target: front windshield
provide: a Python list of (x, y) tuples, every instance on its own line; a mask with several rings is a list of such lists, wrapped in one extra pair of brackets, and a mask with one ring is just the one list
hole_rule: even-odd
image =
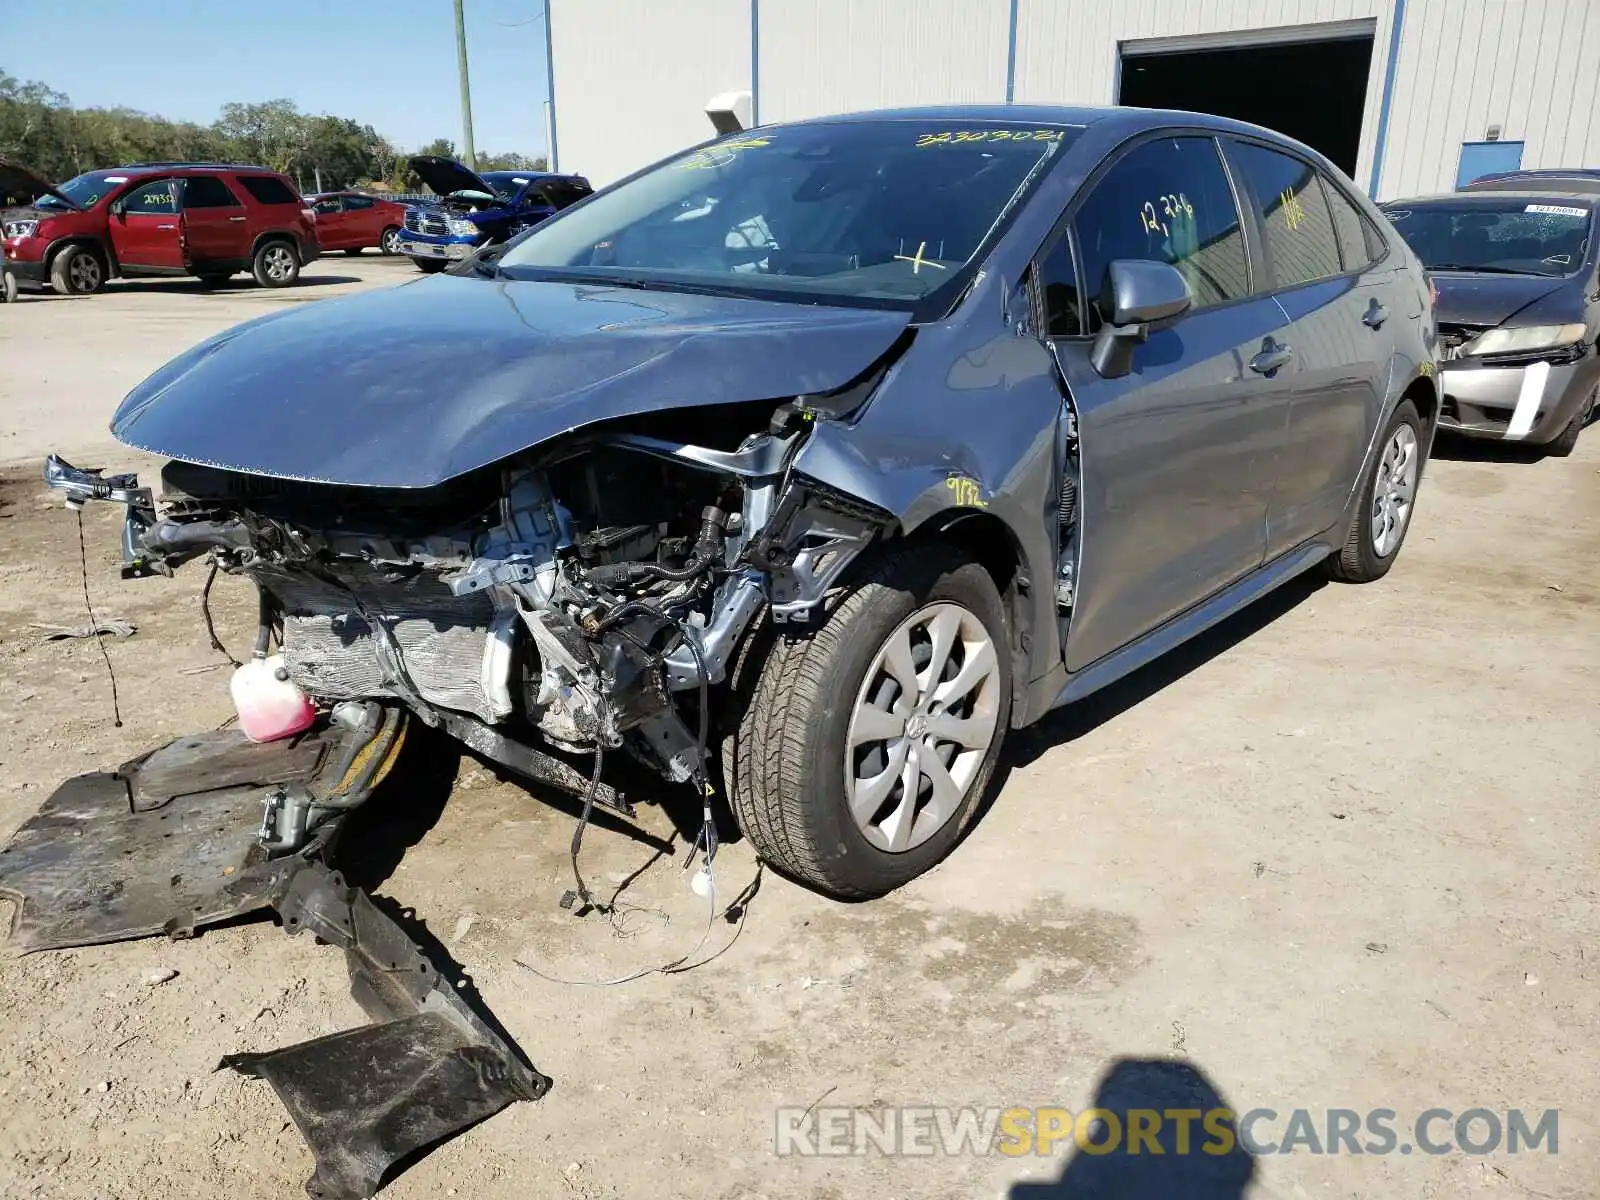
[[(57, 186), (56, 190), (67, 196), (83, 209), (91, 208), (109, 192), (120, 184), (127, 182), (127, 177), (113, 172), (97, 171), (83, 174)], [(36, 199), (36, 204), (41, 207), (52, 207), (65, 209), (69, 207), (55, 196), (47, 194)]]
[(919, 302), (958, 279), (1013, 200), (1077, 131), (985, 123), (882, 120), (781, 127), (735, 135), (671, 159), (550, 219), (512, 246), (497, 263), (503, 272), (517, 278), (562, 277), (708, 290), (744, 295), (913, 309)]
[(1487, 198), (1480, 204), (1397, 205), (1384, 211), (1404, 239), (1428, 268), (1559, 276), (1570, 274), (1579, 268), (1589, 250), (1593, 217), (1588, 207), (1558, 201), (1495, 201)]
[(503, 201), (511, 201), (533, 177), (525, 172), (497, 171), (481, 172), (481, 178), (490, 185), (496, 195)]

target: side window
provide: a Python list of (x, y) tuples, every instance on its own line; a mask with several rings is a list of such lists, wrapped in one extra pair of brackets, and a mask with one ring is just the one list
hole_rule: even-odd
[(1071, 237), (1064, 234), (1056, 240), (1054, 247), (1038, 262), (1038, 285), (1043, 307), (1043, 331), (1046, 337), (1076, 336), (1087, 331), (1087, 323), (1083, 317), (1083, 302), (1073, 259)]
[(358, 211), (372, 208), (374, 204), (373, 198), (359, 196), (350, 196), (343, 199), (345, 211)]
[(1345, 271), (1362, 270), (1378, 256), (1371, 252), (1368, 240), (1367, 222), (1358, 209), (1332, 181), (1322, 176), (1323, 188), (1330, 208)]
[(289, 204), (298, 204), (299, 200), (295, 193), (281, 180), (275, 177), (266, 175), (241, 175), (236, 177), (240, 185), (259, 203), (266, 205)]
[(338, 214), (341, 210), (341, 201), (337, 198), (330, 198), (317, 201), (313, 206), (313, 211), (319, 215), (331, 215)]
[(183, 207), (187, 209), (225, 207), (237, 207), (240, 203), (221, 179), (215, 176), (195, 175), (182, 180)]
[(1228, 151), (1239, 172), (1241, 182), (1261, 226), (1272, 271), (1271, 284), (1276, 290), (1342, 274), (1338, 242), (1330, 209), (1314, 168), (1300, 159), (1253, 143), (1231, 142)]
[(1083, 286), (1097, 301), (1090, 309), (1091, 324), (1099, 324), (1099, 299), (1106, 286), (1109, 263), (1119, 259), (1155, 260), (1173, 265), (1188, 281), (1197, 310), (1249, 295), (1248, 266), (1238, 211), (1214, 140), (1198, 137), (1166, 137), (1140, 145), (1117, 161), (1095, 186), (1077, 214), (1074, 224), (1084, 266)]
[(169, 180), (161, 180), (140, 186), (127, 194), (123, 202), (125, 213), (157, 213), (170, 214), (178, 210), (175, 201), (173, 182)]

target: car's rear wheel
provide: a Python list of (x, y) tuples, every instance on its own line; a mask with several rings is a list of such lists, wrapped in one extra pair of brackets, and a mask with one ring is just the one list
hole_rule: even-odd
[(392, 256), (399, 254), (400, 250), (401, 230), (397, 227), (390, 226), (384, 229), (381, 235), (379, 247), (382, 254)]
[(1573, 452), (1580, 436), (1600, 398), (1600, 388), (1596, 389), (1564, 429), (1543, 448), (1546, 455), (1556, 457), (1567, 457)]
[(52, 289), (62, 296), (77, 296), (94, 294), (103, 288), (106, 275), (105, 264), (99, 253), (91, 247), (71, 245), (61, 250), (52, 261), (50, 275)]
[(799, 636), (780, 634), (766, 651), (736, 735), (725, 742), (725, 772), (735, 818), (762, 857), (779, 870), (827, 894), (847, 898), (877, 897), (911, 881), (943, 859), (959, 840), (990, 780), (1009, 720), (1011, 673), (1006, 621), (1000, 597), (989, 574), (951, 548), (923, 546), (887, 552), (816, 630)]
[(252, 265), (252, 275), (260, 286), (267, 288), (280, 288), (290, 286), (298, 280), (300, 269), (300, 260), (295, 248), (290, 242), (282, 240), (264, 242), (256, 251)]
[(418, 269), (424, 273), (436, 273), (444, 270), (448, 264), (444, 260), (418, 258), (413, 260)]
[(1389, 420), (1378, 443), (1378, 449), (1364, 479), (1354, 517), (1341, 552), (1329, 559), (1328, 574), (1344, 582), (1368, 582), (1383, 577), (1391, 567), (1409, 529), (1423, 462), (1423, 424), (1413, 402), (1403, 400)]

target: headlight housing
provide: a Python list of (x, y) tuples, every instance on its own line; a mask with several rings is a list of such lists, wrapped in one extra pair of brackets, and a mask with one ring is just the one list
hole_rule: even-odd
[(470, 220), (456, 217), (449, 217), (446, 222), (449, 233), (455, 236), (465, 236), (474, 237), (478, 235), (480, 231), (477, 225)]
[(1582, 340), (1586, 331), (1583, 323), (1562, 324), (1491, 329), (1461, 347), (1461, 355), (1482, 356), (1526, 353), (1569, 346)]
[(7, 239), (17, 239), (31, 237), (37, 233), (41, 221), (37, 219), (6, 220), (0, 228), (0, 234)]

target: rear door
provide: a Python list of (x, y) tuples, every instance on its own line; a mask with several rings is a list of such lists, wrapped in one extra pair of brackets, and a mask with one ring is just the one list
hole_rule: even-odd
[(182, 225), (190, 268), (199, 273), (222, 267), (235, 268), (250, 257), (250, 239), (244, 206), (220, 176), (207, 174), (196, 174), (178, 180)]
[(113, 249), (121, 267), (162, 271), (184, 271), (186, 267), (181, 227), (178, 191), (174, 179), (168, 178), (149, 181), (136, 186), (116, 201), (108, 225)]
[(344, 249), (350, 242), (346, 225), (348, 218), (345, 212), (343, 197), (331, 196), (315, 201), (312, 206), (319, 245), (326, 250)]
[[(1079, 584), (1065, 651), (1068, 669), (1078, 670), (1134, 640), (1253, 570), (1263, 562), (1265, 517), (1296, 364), (1285, 343), (1287, 322), (1274, 300), (1254, 292), (1246, 232), (1218, 146), (1209, 136), (1164, 135), (1135, 144), (1092, 180), (1069, 222), (1078, 260), (1065, 236), (1046, 249), (1038, 271), (1051, 341), (1077, 412), (1081, 465)], [(1091, 337), (1103, 319), (1099, 299), (1111, 260), (1148, 259), (1171, 263), (1188, 279), (1195, 303), (1190, 315), (1135, 350), (1131, 375), (1103, 379), (1090, 364)]]
[(1394, 346), (1395, 323), (1405, 318), (1390, 295), (1387, 276), (1371, 274), (1359, 213), (1312, 164), (1277, 147), (1230, 138), (1224, 146), (1260, 234), (1269, 287), (1291, 322), (1289, 335), (1299, 361), (1281, 461), (1268, 516), (1267, 553), (1269, 559), (1321, 534), (1341, 520), (1386, 392)]

